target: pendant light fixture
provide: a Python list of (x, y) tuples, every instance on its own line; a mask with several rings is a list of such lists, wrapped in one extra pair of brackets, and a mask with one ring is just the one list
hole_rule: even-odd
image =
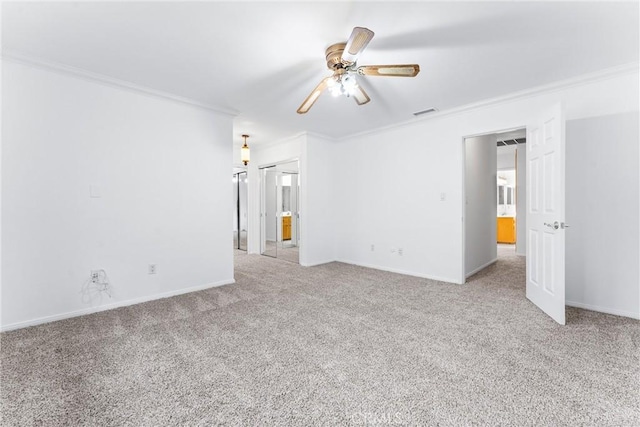
[(246, 166), (250, 160), (250, 151), (249, 146), (248, 146), (246, 141), (249, 136), (250, 135), (243, 134), (242, 136), (244, 139), (244, 144), (241, 149), (241, 160), (244, 164)]

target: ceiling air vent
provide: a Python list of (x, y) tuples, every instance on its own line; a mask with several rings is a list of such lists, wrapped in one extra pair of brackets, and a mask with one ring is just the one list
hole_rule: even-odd
[(526, 142), (526, 138), (516, 138), (514, 139), (505, 139), (507, 140), (499, 139), (497, 142), (497, 146), (507, 146), (512, 145), (525, 144)]
[(437, 110), (436, 108), (430, 108), (421, 111), (415, 112), (412, 114), (417, 117), (422, 115), (434, 112), (438, 111)]

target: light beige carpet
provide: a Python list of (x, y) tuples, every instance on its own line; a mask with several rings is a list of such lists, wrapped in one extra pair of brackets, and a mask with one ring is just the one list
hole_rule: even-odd
[(0, 406), (3, 426), (98, 425), (102, 426), (183, 425), (393, 425), (640, 426), (640, 325), (639, 321), (569, 308), (567, 326), (561, 328), (524, 298), (523, 258), (506, 254), (494, 265), (471, 278), (469, 285), (454, 285), (336, 263), (311, 268), (237, 251), (236, 284), (2, 334)]

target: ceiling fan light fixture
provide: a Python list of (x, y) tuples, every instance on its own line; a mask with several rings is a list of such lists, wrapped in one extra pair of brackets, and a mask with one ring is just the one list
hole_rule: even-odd
[(363, 88), (358, 85), (357, 76), (414, 77), (420, 72), (419, 64), (368, 65), (362, 66), (357, 65), (359, 56), (374, 36), (374, 32), (365, 27), (354, 27), (351, 35), (346, 43), (336, 43), (328, 47), (325, 51), (327, 67), (333, 72), (333, 76), (325, 77), (307, 97), (297, 110), (298, 114), (306, 114), (316, 101), (324, 89), (328, 89), (332, 96), (337, 97), (341, 95), (353, 98), (358, 105), (364, 105), (371, 100)]
[(354, 76), (347, 74), (342, 77), (342, 81), (341, 82), (344, 93), (346, 96), (350, 96), (354, 94), (357, 88), (357, 82), (355, 76)]
[(333, 97), (336, 97), (342, 95), (342, 87), (341, 85), (339, 76), (335, 77), (328, 80), (327, 85), (329, 91)]
[(357, 90), (358, 86), (357, 81), (355, 76), (350, 74), (341, 74), (335, 76), (327, 81), (327, 86), (332, 96), (337, 97), (341, 95), (344, 95), (348, 97), (354, 95)]

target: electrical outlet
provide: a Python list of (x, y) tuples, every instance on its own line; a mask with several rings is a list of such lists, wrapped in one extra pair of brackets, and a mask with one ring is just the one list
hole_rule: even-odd
[(370, 245), (370, 249), (372, 252), (375, 251), (375, 246), (376, 245), (372, 244)]
[(403, 256), (403, 248), (398, 248), (398, 254), (399, 256)]
[(149, 264), (148, 269), (148, 274), (155, 274), (157, 273), (157, 269), (156, 264)]

